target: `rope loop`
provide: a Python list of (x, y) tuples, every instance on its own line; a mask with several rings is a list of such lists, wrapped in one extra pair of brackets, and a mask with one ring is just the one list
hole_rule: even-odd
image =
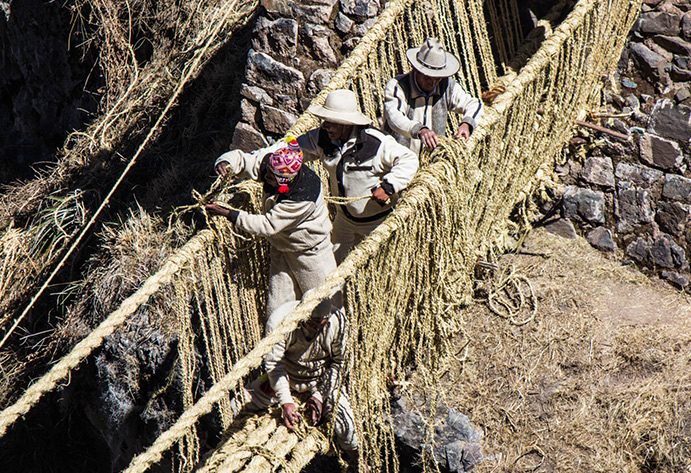
[[(487, 298), (487, 304), (493, 313), (507, 320), (512, 324), (518, 326), (525, 325), (533, 321), (537, 313), (537, 300), (530, 280), (525, 276), (519, 273), (512, 265), (505, 268), (494, 281), (494, 286), (489, 292)], [(527, 311), (528, 315), (520, 318)]]

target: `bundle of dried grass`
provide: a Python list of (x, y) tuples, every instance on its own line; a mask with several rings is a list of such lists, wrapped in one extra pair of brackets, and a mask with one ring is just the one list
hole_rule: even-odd
[[(101, 105), (101, 115), (85, 132), (76, 132), (68, 139), (56, 167), (28, 183), (7, 188), (0, 198), (0, 223), (3, 227), (37, 213), (55, 212), (53, 199), (65, 200), (80, 206), (82, 220), (70, 228), (70, 234), (51, 243), (50, 252), (42, 252), (39, 257), (29, 252), (42, 245), (45, 234), (64, 233), (57, 219), (28, 218), (22, 240), (28, 248), (24, 258), (15, 262), (16, 275), (12, 283), (11, 298), (4, 298), (4, 314), (18, 313), (11, 325), (4, 331), (0, 348), (28, 314), (62, 267), (82, 243), (141, 154), (158, 136), (164, 123), (186, 85), (198, 75), (203, 65), (227, 40), (227, 33), (245, 22), (257, 4), (253, 1), (230, 0), (219, 5), (215, 2), (152, 2), (140, 1), (119, 3), (104, 0), (95, 2), (83, 2), (75, 5), (75, 21), (99, 40), (102, 66), (107, 85)], [(69, 189), (77, 186), (76, 181), (81, 175), (86, 181), (97, 177), (114, 185), (104, 191), (102, 199), (96, 193), (73, 200)], [(31, 301), (20, 314), (18, 308), (29, 301), (32, 292)], [(119, 173), (119, 178), (102, 178)], [(123, 170), (122, 159), (128, 163)], [(87, 208), (91, 218), (85, 218)]]
[[(90, 330), (108, 314), (115, 310), (121, 301), (133, 293), (150, 274), (158, 268), (168, 255), (184, 241), (189, 235), (183, 227), (179, 226), (169, 229), (161, 218), (154, 216), (140, 208), (131, 211), (124, 221), (106, 226), (99, 236), (99, 252), (91, 256), (86, 266), (84, 278), (72, 284), (65, 292), (73, 302), (66, 310), (67, 317), (62, 321), (60, 331), (65, 337), (63, 341), (69, 346), (84, 336), (81, 332), (68, 337), (71, 327), (89, 326)], [(173, 310), (170, 306), (171, 293), (161, 294), (159, 312), (161, 325), (174, 332)]]
[(2, 196), (0, 223), (3, 228), (19, 216), (30, 214), (40, 207), (46, 196), (60, 189), (71, 189), (74, 177), (87, 172), (93, 167), (109, 167), (121, 160), (130, 161), (160, 132), (161, 126), (184, 86), (197, 76), (202, 66), (229, 38), (228, 34), (247, 20), (258, 3), (251, 0), (228, 0), (221, 3), (201, 0), (190, 2), (136, 0), (126, 2), (98, 1), (79, 2), (73, 6), (75, 27), (82, 30), (82, 36), (90, 39), (84, 44), (96, 43), (100, 54), (99, 65), (106, 83), (99, 108), (100, 116), (84, 131), (75, 132), (68, 138), (56, 167), (28, 183), (7, 188)]
[(49, 263), (63, 254), (65, 245), (70, 242), (87, 217), (83, 202), (83, 193), (78, 191), (69, 193), (65, 197), (49, 196), (47, 200), (52, 204), (44, 208), (33, 217), (29, 226), (24, 231), (10, 227), (5, 231), (1, 239), (0, 254), (3, 270), (0, 274), (0, 314), (0, 328), (4, 337), (0, 340), (0, 348), (4, 345), (8, 337), (17, 326), (20, 320), (13, 320), (12, 316), (20, 304), (27, 303), (30, 294), (40, 286), (40, 279), (46, 271)]

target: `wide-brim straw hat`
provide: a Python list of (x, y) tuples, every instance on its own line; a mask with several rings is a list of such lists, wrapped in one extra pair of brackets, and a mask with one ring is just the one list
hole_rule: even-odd
[(443, 47), (440, 40), (436, 38), (427, 38), (420, 47), (408, 49), (406, 55), (412, 66), (420, 72), (430, 77), (448, 77), (454, 74), (459, 70), (460, 64), (458, 59), (452, 54), (446, 51)]
[(307, 111), (326, 121), (340, 124), (353, 125), (366, 125), (371, 123), (371, 120), (359, 110), (357, 98), (353, 91), (346, 89), (339, 89), (330, 92), (325, 101), (323, 106), (316, 106), (312, 105), (308, 107)]

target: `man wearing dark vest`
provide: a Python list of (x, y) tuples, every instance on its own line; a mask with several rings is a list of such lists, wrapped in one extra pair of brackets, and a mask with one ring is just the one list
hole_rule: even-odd
[(327, 97), (323, 106), (312, 106), (307, 110), (323, 120), (321, 126), (306, 133), (297, 138), (305, 160), (321, 160), (328, 172), (331, 195), (345, 198), (346, 204), (338, 205), (332, 233), (336, 261), (340, 263), (347, 255), (351, 248), (357, 244), (386, 218), (399, 198), (399, 193), (408, 186), (418, 168), (418, 158), (410, 149), (396, 142), (394, 138), (371, 126), (370, 119), (359, 110), (356, 95), (351, 90), (342, 89), (332, 91)]
[(433, 150), (438, 144), (438, 136), (445, 136), (448, 114), (450, 112), (462, 114), (462, 122), (454, 137), (467, 140), (483, 114), (482, 102), (465, 91), (451, 76), (457, 72), (460, 66), (457, 58), (445, 50), (437, 38), (427, 38), (420, 47), (410, 49), (405, 53), (414, 70), (390, 80), (385, 89), (385, 101), (384, 110), (385, 130), (390, 132), (398, 142), (407, 146), (419, 156), (423, 146)]
[(227, 209), (215, 203), (206, 204), (206, 208), (209, 213), (226, 217), (235, 225), (250, 234), (267, 238), (270, 245), (270, 259), (267, 315), (271, 314), (282, 304), (300, 299), (307, 290), (317, 287), (323, 282), (330, 271), (337, 267), (330, 238), (331, 223), (325, 202), (320, 178), (309, 168), (302, 165), (303, 155), (294, 137), (290, 137), (285, 141), (280, 141), (269, 147), (250, 153), (234, 150), (225, 153), (216, 160), (215, 171), (222, 176), (230, 175), (257, 180), (263, 184), (263, 214), (257, 214)]

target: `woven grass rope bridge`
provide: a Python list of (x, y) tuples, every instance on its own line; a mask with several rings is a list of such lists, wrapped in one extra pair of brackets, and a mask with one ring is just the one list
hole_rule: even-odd
[[(149, 299), (164, 290), (173, 298), (179, 321), (180, 368), (188, 380), (183, 397), (185, 411), (174, 425), (132, 461), (126, 473), (145, 472), (172, 447), (177, 445), (183, 469), (205, 471), (298, 471), (316, 452), (328, 450), (328, 442), (315, 430), (292, 435), (278, 426), (272, 414), (239, 422), (230, 414), (229, 399), (273, 345), (305, 319), (318, 303), (345, 285), (352, 340), (345, 376), (355, 414), (363, 461), (374, 471), (397, 470), (386, 381), (405, 377), (406, 368), (413, 365), (428, 392), (434, 392), (442, 361), (456, 349), (447, 342), (463, 331), (462, 305), (469, 301), (476, 261), (500, 246), (512, 211), (542, 185), (541, 177), (549, 174), (553, 157), (571, 135), (574, 120), (599, 100), (600, 77), (617, 62), (627, 33), (640, 8), (640, 0), (580, 0), (518, 71), (509, 62), (522, 51), (516, 24), (498, 24), (515, 3), (509, 0), (491, 2), (493, 30), (506, 32), (493, 50), (481, 0), (413, 2), (393, 0), (313, 102), (320, 105), (331, 90), (348, 86), (358, 94), (364, 112), (374, 119), (381, 116), (383, 87), (389, 78), (405, 70), (405, 51), (429, 36), (439, 37), (464, 62), (457, 80), (478, 97), (484, 89), (503, 87), (467, 144), (447, 139), (425, 161), (415, 180), (388, 219), (361, 243), (315, 292), (311, 293), (269, 336), (261, 339), (263, 283), (258, 270), (266, 264), (267, 248), (257, 241), (240, 239), (225, 221), (212, 219), (209, 228), (200, 231), (97, 328), (0, 415), (0, 433), (4, 433), (62, 380)], [(188, 318), (192, 310), (202, 313), (208, 367), (216, 384), (198, 399), (194, 398), (191, 378), (196, 362), (193, 355), (194, 334)], [(229, 432), (227, 441), (202, 461), (195, 426), (198, 419), (216, 408)], [(314, 116), (303, 114), (288, 133), (299, 134), (318, 124)], [(250, 205), (257, 206), (256, 194), (250, 192)]]

